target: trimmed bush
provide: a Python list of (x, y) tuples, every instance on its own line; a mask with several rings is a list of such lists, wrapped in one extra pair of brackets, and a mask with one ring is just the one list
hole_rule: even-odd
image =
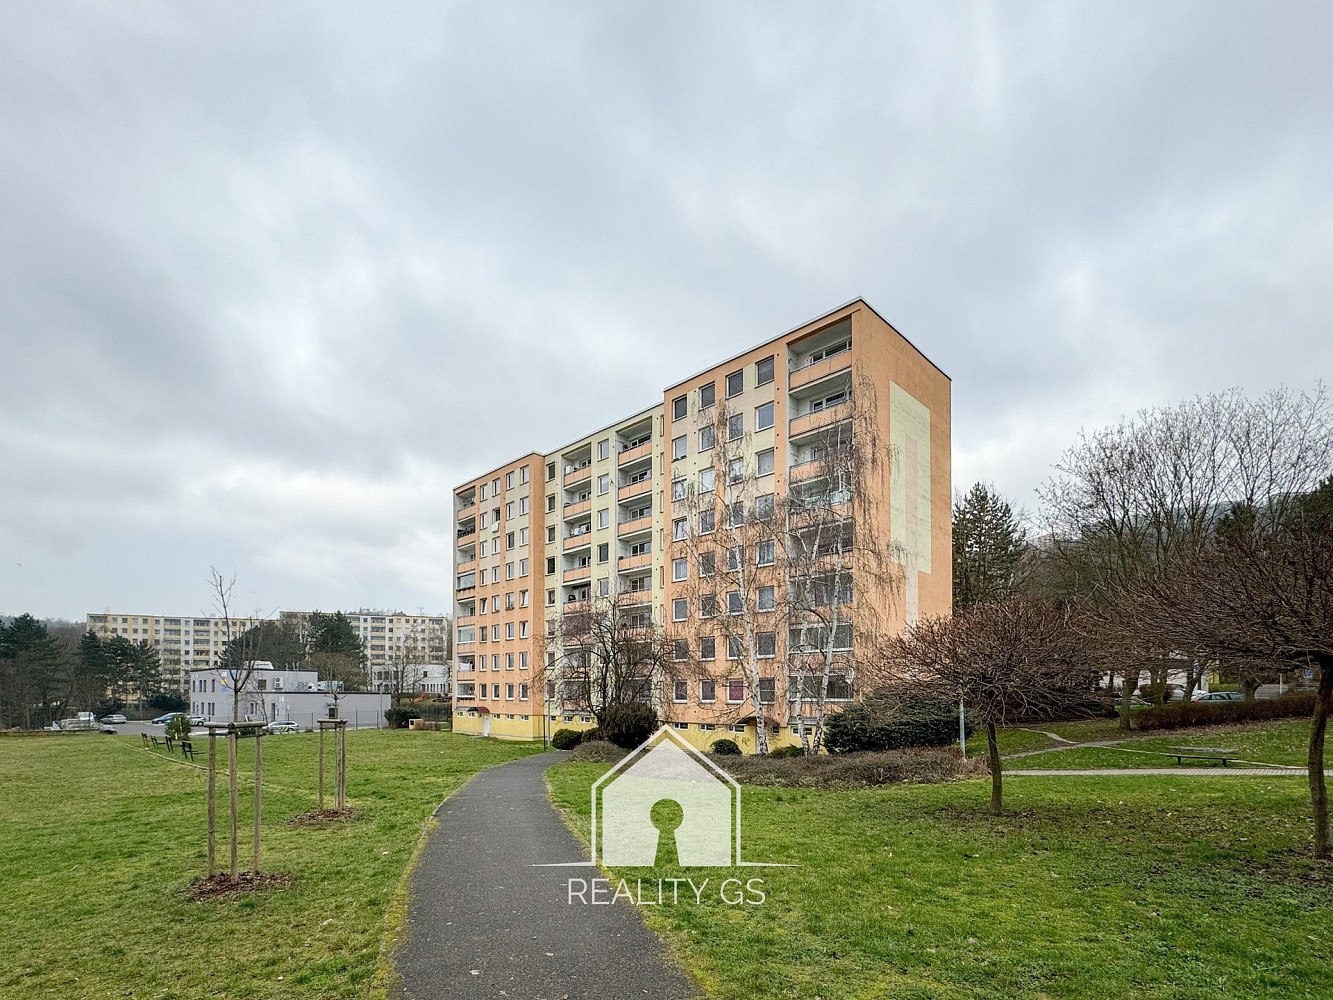
[(710, 752), (715, 755), (724, 756), (741, 756), (742, 753), (738, 745), (735, 741), (728, 738), (723, 738), (714, 742), (711, 747)]
[(799, 744), (780, 747), (769, 752), (768, 757), (775, 758), (801, 757), (805, 756), (804, 748)]
[(413, 709), (391, 708), (384, 713), (389, 729), (404, 729), (408, 728), (410, 720), (421, 717), (419, 712)]
[(551, 739), (551, 745), (557, 750), (571, 750), (580, 745), (584, 740), (584, 732), (565, 728), (558, 730), (554, 733)]
[(628, 751), (604, 740), (586, 740), (573, 748), (569, 760), (576, 761), (602, 763), (612, 763), (617, 762), (625, 757)]
[(650, 737), (657, 728), (657, 721), (655, 713), (651, 707), (642, 703), (634, 702), (607, 706), (602, 715), (599, 728), (601, 738), (627, 750), (632, 750)]
[(742, 784), (788, 787), (839, 788), (868, 787), (887, 784), (938, 783), (988, 774), (985, 760), (974, 757), (965, 761), (954, 749), (914, 748), (883, 752), (777, 758), (773, 756), (728, 757), (718, 761), (719, 766)]
[[(957, 740), (959, 732), (957, 706), (921, 696), (909, 696), (900, 700), (884, 693), (875, 693), (845, 707), (841, 712), (830, 715), (826, 723), (824, 744), (830, 753), (876, 752), (915, 747), (948, 746)], [(966, 718), (966, 734), (971, 737), (974, 726), (969, 714)]]
[(1308, 693), (1286, 695), (1276, 699), (1247, 702), (1233, 702), (1177, 703), (1139, 710), (1131, 715), (1131, 724), (1138, 730), (1171, 730), (1224, 723), (1260, 721), (1311, 716), (1316, 695)]

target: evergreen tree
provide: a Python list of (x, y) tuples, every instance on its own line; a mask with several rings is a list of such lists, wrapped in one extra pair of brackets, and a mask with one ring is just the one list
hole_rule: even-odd
[(62, 659), (60, 647), (51, 637), (44, 623), (26, 613), (14, 619), (3, 635), (3, 654), (22, 702), (17, 708), (23, 712), (24, 725), (33, 724), (31, 709), (40, 704), (40, 725), (49, 725), (54, 719), (65, 685), (65, 679), (62, 675)]
[(359, 633), (348, 618), (340, 611), (333, 614), (315, 612), (310, 615), (308, 627), (307, 652), (312, 653), (330, 653), (356, 657), (358, 661), (362, 658), (363, 650)]
[(1027, 548), (1026, 534), (1009, 504), (989, 484), (978, 482), (964, 495), (955, 495), (953, 515), (953, 610), (957, 613), (978, 605), (1000, 600), (1010, 595), (1019, 581)]

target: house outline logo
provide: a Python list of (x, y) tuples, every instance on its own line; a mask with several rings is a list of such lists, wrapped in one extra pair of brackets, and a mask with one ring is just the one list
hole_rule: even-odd
[(590, 791), (592, 860), (541, 865), (537, 867), (575, 867), (579, 866), (654, 867), (661, 836), (666, 834), (652, 821), (652, 807), (664, 801), (676, 802), (682, 812), (681, 823), (669, 832), (675, 839), (677, 863), (682, 867), (785, 867), (789, 865), (746, 861), (741, 858), (741, 787), (738, 782), (666, 724), (593, 783)]

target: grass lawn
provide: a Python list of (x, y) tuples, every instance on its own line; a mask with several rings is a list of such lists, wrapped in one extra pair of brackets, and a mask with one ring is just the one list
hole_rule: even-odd
[[(748, 859), (799, 863), (800, 867), (753, 869), (764, 881), (768, 900), (761, 906), (726, 906), (710, 893), (703, 904), (645, 907), (645, 915), (715, 1000), (796, 998), (830, 1000), (925, 1000), (929, 998), (1023, 998), (1216, 1000), (1220, 998), (1324, 998), (1333, 995), (1333, 931), (1329, 920), (1333, 867), (1311, 861), (1304, 783), (1290, 779), (1037, 778), (1007, 784), (1008, 815), (995, 821), (985, 814), (990, 784), (984, 781), (843, 791), (748, 787), (744, 792), (744, 852)], [(553, 796), (582, 836), (587, 836), (588, 787), (605, 769), (600, 765), (564, 763), (549, 772)], [(732, 870), (625, 869), (614, 876), (726, 878)]]
[[(1068, 722), (1036, 723), (1026, 726), (1014, 726), (997, 729), (997, 741), (1002, 755), (1034, 750), (1040, 750), (1064, 746), (1061, 742), (1051, 738), (1045, 733), (1053, 733), (1069, 741), (1081, 742), (1132, 737), (1134, 733), (1125, 733), (1118, 728), (1118, 719), (1095, 718)], [(969, 753), (984, 754), (986, 737), (985, 730), (978, 730), (968, 741)]]
[[(1161, 755), (1171, 746), (1223, 747), (1235, 749), (1242, 759), (1252, 762), (1304, 766), (1309, 735), (1309, 719), (1298, 719), (1184, 730), (1138, 738), (1122, 747), (1069, 749), (1005, 760), (1006, 769), (1053, 768), (1127, 768), (1176, 766), (1175, 759)], [(1212, 766), (1205, 763), (1185, 761), (1199, 766)]]
[[(191, 903), (185, 887), (206, 871), (204, 770), (141, 749), (137, 738), (94, 735), (0, 738), (0, 960), (0, 997), (363, 997), (384, 995), (381, 948), (401, 915), (403, 877), (424, 823), (439, 802), (477, 771), (541, 748), (436, 732), (364, 731), (349, 733), (347, 795), (359, 818), (326, 828), (292, 828), (288, 820), (315, 807), (315, 737), (312, 733), (264, 739), (263, 868), (293, 872), (296, 881), (284, 890)], [(249, 787), (242, 784), (242, 868), (249, 868)], [(253, 742), (240, 741), (239, 765), (248, 772), (253, 762)], [(219, 823), (226, 838), (225, 780), (219, 782)], [(219, 862), (228, 864), (227, 841), (219, 839)]]

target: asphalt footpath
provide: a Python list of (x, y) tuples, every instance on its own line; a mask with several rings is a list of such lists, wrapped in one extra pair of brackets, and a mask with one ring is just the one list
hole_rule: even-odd
[(443, 804), (411, 880), (406, 937), (396, 956), (400, 994), (413, 1000), (443, 998), (507, 998), (511, 1000), (628, 1000), (637, 996), (659, 1000), (688, 1000), (704, 996), (643, 923), (633, 904), (595, 905), (569, 902), (568, 880), (602, 874), (591, 868), (533, 867), (587, 858), (587, 849), (570, 833), (549, 802), (542, 772), (568, 755), (552, 752), (528, 757), (479, 773)]

